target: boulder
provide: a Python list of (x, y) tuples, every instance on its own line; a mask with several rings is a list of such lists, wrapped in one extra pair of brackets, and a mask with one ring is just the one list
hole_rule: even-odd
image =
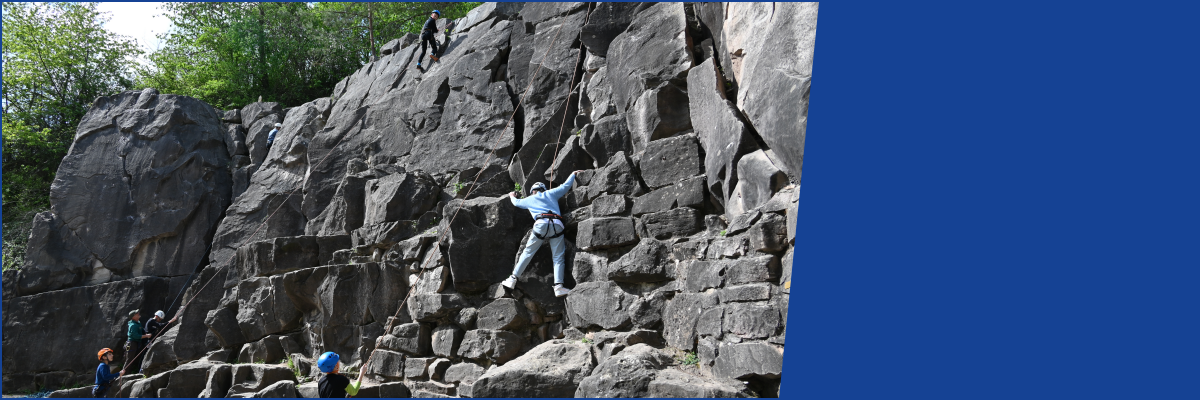
[(476, 329), (465, 333), (458, 352), (459, 357), (475, 360), (489, 360), (495, 363), (505, 363), (518, 355), (524, 345), (524, 340), (519, 336), (511, 332), (481, 329)]
[(406, 364), (404, 355), (400, 353), (386, 350), (381, 350), (377, 349), (371, 357), (370, 364), (365, 368), (366, 374), (382, 378), (401, 379), (405, 377), (405, 372)]
[(563, 340), (552, 340), (536, 346), (520, 357), (487, 372), (478, 378), (472, 386), (472, 397), (519, 397), (535, 393), (540, 396), (551, 397), (573, 397), (581, 381), (592, 371), (595, 366), (590, 346), (579, 342)]
[(623, 255), (616, 261), (608, 263), (605, 272), (608, 280), (619, 282), (659, 282), (674, 279), (674, 263), (669, 260), (670, 254), (669, 248), (657, 240), (648, 238), (643, 238), (638, 245)]
[(639, 227), (645, 237), (651, 237), (662, 240), (673, 238), (682, 238), (700, 232), (705, 228), (702, 215), (698, 210), (688, 207), (682, 207), (641, 216)]
[(668, 398), (735, 398), (756, 397), (746, 389), (744, 383), (729, 379), (714, 379), (710, 377), (702, 377), (675, 369), (666, 369), (657, 374), (653, 380), (648, 384), (648, 393), (645, 397)]
[(636, 15), (633, 11), (642, 4), (635, 2), (606, 2), (596, 4), (582, 30), (580, 39), (590, 53), (604, 58), (607, 54), (609, 44), (620, 34), (625, 31)]
[(640, 159), (639, 170), (644, 171), (643, 179), (650, 188), (655, 189), (675, 184), (683, 180), (704, 173), (699, 142), (695, 136), (691, 134), (651, 141), (645, 146), (645, 150)]
[(725, 378), (738, 379), (746, 379), (754, 377), (761, 377), (769, 379), (778, 379), (782, 371), (782, 363), (783, 359), (781, 351), (770, 345), (759, 343), (742, 343), (722, 346), (712, 369), (714, 375)]
[(662, 313), (670, 296), (667, 291), (658, 290), (645, 295), (634, 300), (630, 308), (630, 316), (634, 326), (641, 328), (646, 328), (657, 329), (659, 324), (662, 320)]
[(673, 362), (672, 357), (646, 344), (636, 344), (605, 360), (596, 366), (592, 373), (581, 381), (575, 393), (575, 397), (648, 397), (649, 384), (656, 376), (660, 370), (665, 368)]
[(464, 293), (477, 293), (506, 278), (511, 272), (513, 258), (521, 244), (521, 239), (533, 222), (529, 213), (514, 206), (506, 196), (501, 198), (480, 198), (469, 200), (452, 200), (445, 206), (443, 214), (452, 217), (442, 219), (438, 232), (449, 230), (444, 247), (448, 256), (451, 273), (456, 289)]
[(48, 398), (83, 398), (92, 397), (92, 392), (93, 386), (87, 386), (71, 389), (63, 389), (52, 392), (45, 396)]
[(280, 381), (270, 385), (254, 394), (253, 398), (296, 398), (298, 395), (295, 382), (289, 381)]
[(717, 291), (718, 296), (721, 303), (741, 302), (760, 301), (769, 300), (771, 295), (772, 287), (769, 283), (754, 283), (752, 284), (740, 285), (728, 287)]
[(237, 295), (238, 308), (237, 319), (244, 338), (248, 341), (256, 341), (268, 335), (298, 328), (301, 323), (301, 312), (284, 293), (283, 280), (279, 275), (274, 277), (261, 277), (243, 280), (238, 286)]
[(285, 366), (260, 364), (239, 364), (232, 366), (232, 384), (226, 397), (239, 394), (256, 393), (281, 381), (295, 382), (294, 372)]
[(452, 365), (448, 367), (443, 376), (443, 381), (450, 383), (462, 383), (462, 386), (469, 386), (474, 383), (477, 379), (485, 373), (485, 368), (476, 364), (465, 362)]
[(627, 197), (622, 195), (604, 195), (593, 199), (591, 206), (591, 215), (596, 217), (613, 216), (625, 214), (629, 209), (629, 201)]
[(395, 326), (388, 335), (380, 336), (376, 344), (377, 347), (401, 352), (415, 356), (421, 356), (430, 354), (431, 348), (431, 331), (428, 325), (414, 322)]
[(747, 235), (751, 249), (763, 252), (772, 253), (778, 253), (790, 248), (788, 240), (787, 224), (783, 217), (773, 213), (767, 213), (757, 223), (750, 228)]
[(727, 285), (734, 285), (759, 282), (773, 282), (778, 279), (780, 271), (780, 262), (778, 257), (770, 255), (762, 255), (764, 256), (745, 257), (729, 263), (727, 269), (727, 275), (725, 280)]
[[(642, 10), (634, 21), (621, 33), (611, 41), (606, 56), (608, 63), (608, 78), (611, 83), (614, 99), (619, 112), (626, 112), (641, 94), (653, 90), (663, 83), (682, 80), (693, 63), (687, 42), (686, 15), (683, 3), (656, 3)], [(655, 56), (647, 58), (647, 53)]]
[(664, 336), (668, 345), (687, 351), (694, 350), (697, 336), (696, 331), (696, 326), (702, 312), (717, 305), (717, 296), (707, 293), (680, 293), (668, 302), (663, 312)]
[(442, 380), (446, 371), (451, 366), (451, 360), (444, 358), (440, 358), (431, 362), (427, 370), (429, 378), (432, 380)]
[(60, 166), (50, 191), (50, 211), (36, 216), (17, 283), (18, 294), (29, 295), (84, 284), (92, 285), (141, 276), (178, 276), (191, 274), (205, 257), (204, 250), (231, 199), (232, 177), (228, 171), (230, 157), (224, 143), (225, 132), (216, 109), (190, 97), (158, 94), (153, 88), (97, 98), (81, 120), (72, 145)]
[(672, 185), (660, 188), (642, 196), (634, 198), (632, 212), (635, 216), (664, 211), (679, 207), (689, 207), (699, 209), (704, 208), (706, 199), (705, 192), (705, 176), (698, 176), (681, 180)]
[(432, 337), (432, 349), (434, 354), (441, 357), (451, 357), (456, 355), (464, 333), (463, 329), (454, 324), (446, 324), (437, 327), (433, 332)]
[(379, 387), (379, 394), (380, 398), (407, 398), (412, 396), (412, 394), (408, 387), (402, 382), (383, 383)]
[(737, 165), (743, 154), (751, 152), (758, 147), (741, 118), (740, 113), (733, 103), (725, 98), (723, 79), (719, 76), (713, 59), (708, 59), (689, 72), (688, 79), (689, 110), (693, 126), (705, 153), (704, 168), (707, 178), (707, 188), (717, 202), (722, 205), (726, 204), (738, 180)]
[(415, 220), (434, 206), (441, 191), (439, 186), (429, 174), (417, 171), (400, 174), (394, 174), (381, 178), (367, 181), (364, 188), (365, 200), (364, 225), (404, 220)]
[(740, 198), (741, 209), (727, 206), (727, 215), (732, 217), (745, 210), (753, 209), (768, 202), (778, 190), (787, 185), (787, 176), (781, 171), (776, 166), (763, 150), (759, 150), (740, 157), (737, 165), (739, 180), (732, 195)]
[(769, 304), (745, 303), (734, 303), (723, 306), (726, 310), (723, 327), (715, 330), (719, 332), (724, 331), (730, 334), (739, 336), (746, 339), (765, 339), (775, 335), (782, 326), (781, 313), (777, 306)]
[(575, 287), (567, 298), (566, 303), (568, 320), (573, 327), (582, 328), (597, 326), (603, 329), (619, 329), (630, 325), (630, 312), (635, 296), (629, 295), (614, 282), (608, 281), (581, 283)]
[[(692, 128), (687, 92), (674, 85), (668, 84), (639, 94), (624, 114), (631, 136), (631, 143), (635, 154), (653, 151), (648, 143), (664, 138), (668, 138)], [(689, 163), (679, 166), (681, 172), (693, 169), (693, 164), (699, 164), (699, 158), (682, 154), (677, 156), (687, 159)], [(658, 174), (647, 174), (648, 178)]]
[(407, 302), (407, 306), (409, 314), (415, 321), (432, 322), (451, 315), (463, 308), (467, 305), (466, 301), (461, 294), (439, 294), (422, 293), (412, 295)]
[(508, 298), (501, 298), (494, 301), (479, 309), (476, 323), (479, 329), (502, 330), (513, 330), (524, 326), (529, 323), (529, 315), (524, 306), (514, 299)]
[[(780, 162), (780, 167), (794, 183), (800, 181), (812, 70), (818, 5), (814, 3), (789, 3), (771, 7), (768, 20), (757, 19), (749, 34), (741, 70), (737, 103), (763, 140), (773, 150)], [(738, 9), (731, 5), (731, 11)]]
[(596, 250), (629, 245), (637, 242), (637, 237), (633, 220), (627, 217), (605, 217), (603, 218), (592, 218), (578, 223), (578, 233), (576, 239), (577, 246), (584, 250)]
[(407, 357), (404, 362), (404, 376), (409, 379), (429, 379), (428, 368), (435, 360), (434, 358), (429, 358)]
[[(593, 115), (594, 122), (582, 131), (580, 144), (584, 151), (594, 160), (593, 164), (595, 168), (605, 167), (618, 153), (628, 154), (633, 152), (629, 131), (624, 118), (614, 115)], [(592, 99), (593, 108), (596, 109), (611, 101), (607, 98)], [(589, 88), (589, 95), (599, 92)]]
[(600, 193), (621, 194), (637, 196), (647, 192), (638, 178), (639, 174), (625, 152), (618, 152), (610, 157), (607, 164), (595, 173), (588, 184), (588, 198), (598, 197)]

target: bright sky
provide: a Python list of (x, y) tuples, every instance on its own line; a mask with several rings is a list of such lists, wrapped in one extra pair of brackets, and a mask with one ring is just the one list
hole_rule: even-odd
[[(99, 11), (106, 12), (111, 19), (105, 24), (105, 28), (117, 34), (134, 38), (147, 54), (157, 49), (159, 45), (156, 35), (167, 31), (171, 25), (170, 21), (164, 16), (159, 6), (164, 3), (140, 2), (101, 2), (98, 7)], [(147, 62), (144, 55), (140, 61), (144, 63)]]

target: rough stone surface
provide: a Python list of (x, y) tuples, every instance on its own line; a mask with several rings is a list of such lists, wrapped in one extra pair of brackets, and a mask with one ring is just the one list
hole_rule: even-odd
[(224, 144), (224, 131), (216, 109), (190, 97), (158, 94), (154, 88), (98, 98), (78, 126), (72, 147), (63, 159), (50, 191), (51, 210), (35, 217), (26, 256), (17, 280), (18, 291), (22, 296), (87, 284), (92, 285), (140, 276), (178, 276), (191, 274), (199, 265), (216, 226), (231, 199), (232, 178), (227, 168), (230, 158)]
[[(100, 99), (83, 122), (53, 190), (51, 211), (36, 216), (27, 266), (4, 272), (4, 389), (8, 392), (91, 383), (96, 347), (121, 349), (126, 311), (140, 307), (147, 316), (181, 293), (188, 308), (164, 310), (179, 319), (150, 345), (140, 368), (150, 376), (128, 375), (113, 388), (114, 396), (253, 397), (267, 395), (314, 395), (316, 372), (313, 363), (322, 351), (337, 351), (350, 374), (365, 369), (372, 380), (357, 397), (568, 396), (584, 392), (615, 396), (775, 396), (781, 380), (758, 345), (779, 354), (785, 339), (816, 5), (753, 3), (484, 3), (456, 21), (443, 43), (449, 61), (415, 69), (416, 34), (387, 39), (379, 57), (338, 82), (329, 97), (294, 106), (257, 102), (227, 113), (188, 98), (144, 90)], [(550, 249), (537, 252), (515, 290), (500, 287), (524, 247), (533, 220), (504, 197), (516, 187), (543, 180), (558, 185), (574, 169), (578, 185), (560, 200), (571, 296), (556, 298)], [(633, 349), (648, 346), (696, 351), (698, 367), (646, 363)], [(93, 331), (85, 340), (44, 339), (44, 331)], [(288, 358), (297, 372), (276, 364), (227, 364)], [(277, 121), (283, 125), (273, 145), (266, 147), (266, 135)], [(562, 364), (574, 356), (587, 362)]]
[(553, 340), (537, 346), (518, 358), (485, 373), (472, 386), (472, 397), (514, 397), (530, 393), (536, 393), (540, 396), (551, 397), (573, 397), (581, 381), (592, 371), (595, 366), (590, 346), (582, 343), (563, 340)]
[(744, 343), (728, 345), (721, 347), (720, 352), (716, 359), (712, 370), (716, 376), (735, 379), (743, 379), (756, 376), (770, 379), (779, 378), (782, 371), (782, 355), (780, 351), (770, 345), (759, 343)]
[(578, 229), (577, 244), (582, 250), (596, 250), (627, 245), (636, 243), (637, 237), (633, 220), (626, 217), (606, 217), (604, 218), (592, 218), (579, 223)]
[(757, 21), (749, 37), (739, 79), (738, 104), (761, 137), (782, 161), (780, 166), (793, 182), (800, 182), (812, 72), (818, 3), (786, 3), (773, 8), (767, 21)]
[(626, 293), (616, 283), (608, 281), (590, 282), (580, 284), (575, 287), (567, 298), (567, 316), (572, 326), (579, 328), (597, 326), (603, 329), (616, 329), (628, 326), (630, 322), (630, 311), (635, 297)]
[(458, 354), (461, 357), (476, 360), (486, 359), (496, 363), (503, 363), (514, 358), (519, 354), (523, 340), (517, 335), (511, 332), (480, 329), (465, 332)]
[(672, 357), (646, 344), (636, 344), (607, 359), (598, 365), (580, 384), (574, 397), (647, 397), (649, 384), (655, 377), (660, 370), (665, 368), (673, 362)]

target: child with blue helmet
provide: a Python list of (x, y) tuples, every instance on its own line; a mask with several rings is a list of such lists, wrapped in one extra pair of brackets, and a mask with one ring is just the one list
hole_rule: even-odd
[(335, 352), (325, 352), (319, 358), (317, 362), (318, 369), (325, 374), (319, 381), (318, 386), (318, 393), (321, 398), (342, 398), (356, 396), (361, 386), (361, 382), (357, 381), (352, 383), (348, 378), (338, 373), (340, 369), (340, 358)]

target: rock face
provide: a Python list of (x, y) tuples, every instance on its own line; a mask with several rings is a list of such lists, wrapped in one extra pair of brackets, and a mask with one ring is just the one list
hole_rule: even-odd
[[(139, 375), (129, 374), (113, 389), (116, 396), (284, 397), (315, 394), (315, 360), (326, 350), (338, 353), (345, 369), (369, 377), (359, 397), (571, 397), (766, 397), (778, 395), (785, 338), (816, 13), (816, 3), (485, 3), (457, 21), (440, 63), (415, 70), (415, 35), (389, 40), (380, 57), (339, 82), (329, 96), (298, 105), (259, 102), (222, 113), (194, 99), (146, 90), (101, 98), (85, 118), (52, 190), (52, 211), (36, 216), (27, 265), (4, 273), (4, 386), (7, 392), (43, 387), (54, 389), (91, 383), (98, 348), (113, 348), (122, 362), (126, 312), (139, 307), (145, 316), (161, 308), (178, 319), (147, 348)], [(558, 186), (576, 169), (576, 187), (559, 201), (564, 220), (565, 284), (573, 292), (558, 299), (550, 245), (537, 252), (513, 289), (502, 287), (529, 238), (534, 219), (505, 196), (539, 181)], [(265, 140), (274, 123), (283, 124), (270, 147)], [(44, 335), (64, 331), (91, 332), (82, 336)]]
[(85, 284), (97, 284), (143, 276), (185, 276), (194, 271), (205, 256), (204, 249), (230, 200), (232, 178), (228, 166), (231, 157), (226, 151), (220, 117), (213, 107), (188, 97), (159, 94), (152, 89), (99, 98), (80, 123), (69, 154), (64, 158), (51, 189), (51, 210), (35, 218), (26, 260), (17, 281), (18, 294), (27, 295)]

